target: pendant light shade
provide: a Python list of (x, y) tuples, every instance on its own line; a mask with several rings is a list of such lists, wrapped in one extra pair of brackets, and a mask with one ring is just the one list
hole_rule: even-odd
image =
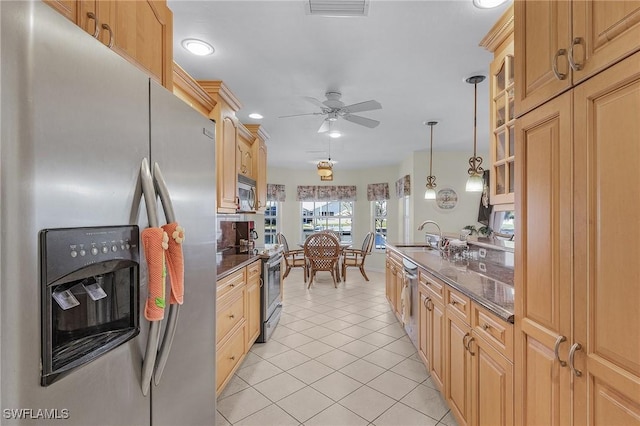
[(317, 172), (321, 179), (321, 181), (333, 180), (333, 163), (331, 160), (331, 150), (330, 152), (331, 147), (329, 142), (328, 156), (328, 160), (322, 160), (318, 162), (317, 167)]
[(477, 155), (477, 84), (485, 80), (485, 76), (478, 75), (467, 78), (466, 82), (474, 85), (474, 111), (473, 134), (473, 155), (469, 160), (470, 167), (468, 170), (469, 177), (466, 184), (465, 189), (468, 192), (483, 192), (483, 181), (482, 176), (484, 171), (481, 166), (482, 158)]
[(437, 186), (435, 182), (436, 178), (432, 173), (432, 165), (433, 155), (432, 151), (433, 145), (433, 127), (438, 123), (435, 121), (430, 121), (423, 124), (430, 126), (430, 151), (429, 174), (427, 177), (426, 190), (424, 196), (424, 200), (435, 200), (436, 194), (435, 187)]

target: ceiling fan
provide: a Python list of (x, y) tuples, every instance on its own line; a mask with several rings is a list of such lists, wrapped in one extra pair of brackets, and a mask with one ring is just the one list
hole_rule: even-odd
[(322, 102), (315, 98), (311, 97), (303, 97), (309, 102), (320, 108), (321, 112), (313, 112), (309, 113), (281, 116), (278, 118), (285, 118), (312, 115), (327, 115), (317, 133), (322, 133), (330, 131), (336, 121), (340, 118), (369, 128), (373, 128), (379, 125), (379, 121), (352, 114), (354, 113), (381, 109), (382, 107), (380, 103), (374, 100), (367, 101), (350, 105), (346, 105), (340, 100), (342, 93), (335, 91), (329, 91), (325, 93), (326, 100)]

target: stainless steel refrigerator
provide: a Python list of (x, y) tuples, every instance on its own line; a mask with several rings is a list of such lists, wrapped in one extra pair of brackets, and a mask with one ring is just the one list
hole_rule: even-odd
[[(0, 3), (0, 66), (1, 78), (0, 134), (0, 378), (1, 424), (136, 425), (210, 425), (215, 423), (215, 239), (215, 160), (214, 125), (136, 68), (42, 2), (4, 1)], [(143, 395), (142, 368), (151, 327), (142, 314), (147, 295), (147, 270), (142, 249), (139, 270), (140, 334), (47, 386), (41, 386), (42, 299), (39, 233), (44, 229), (130, 225), (138, 225), (140, 231), (149, 226), (145, 204), (141, 199), (141, 165), (145, 157), (151, 166), (160, 165), (178, 223), (185, 229), (184, 251), (184, 304), (180, 307), (175, 333), (161, 381), (152, 380), (148, 394)], [(161, 225), (166, 221), (160, 201), (154, 197)], [(156, 323), (162, 345), (167, 321)]]

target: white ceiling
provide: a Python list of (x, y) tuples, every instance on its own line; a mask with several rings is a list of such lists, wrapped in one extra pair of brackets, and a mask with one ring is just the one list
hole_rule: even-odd
[[(440, 121), (434, 129), (434, 151), (472, 151), (473, 119), (473, 85), (464, 82), (465, 77), (478, 74), (487, 75), (492, 54), (477, 45), (508, 6), (490, 10), (476, 9), (470, 0), (428, 1), (371, 1), (367, 17), (341, 18), (306, 15), (305, 0), (271, 1), (201, 1), (169, 0), (168, 4), (174, 14), (174, 59), (197, 80), (223, 80), (244, 106), (237, 114), (242, 123), (261, 123), (271, 138), (268, 143), (268, 164), (275, 167), (306, 168), (312, 162), (330, 156), (343, 169), (355, 169), (380, 165), (398, 164), (412, 152), (428, 149), (429, 128), (422, 123), (429, 120)], [(340, 119), (339, 125), (344, 137), (335, 140), (317, 132), (324, 117), (319, 115), (278, 119), (282, 115), (315, 112), (319, 109), (302, 97), (309, 96), (323, 101), (326, 90), (341, 91), (346, 105), (374, 99), (382, 104), (382, 109), (358, 114), (382, 122), (373, 130)], [(478, 150), (488, 152), (488, 98), (489, 84), (486, 80), (478, 86)], [(212, 44), (216, 52), (203, 58), (191, 55), (180, 44), (184, 38), (199, 38)], [(260, 112), (265, 119), (255, 121), (247, 116), (253, 112)]]

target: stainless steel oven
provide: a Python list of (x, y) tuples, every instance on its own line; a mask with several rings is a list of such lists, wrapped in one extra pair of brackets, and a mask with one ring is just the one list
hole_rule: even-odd
[(270, 337), (279, 321), (282, 309), (282, 302), (281, 287), (282, 277), (281, 268), (283, 257), (281, 252), (277, 252), (267, 257), (263, 258), (263, 269), (262, 273), (263, 285), (261, 291), (261, 312), (262, 326), (261, 333), (257, 340), (259, 342), (266, 342)]

